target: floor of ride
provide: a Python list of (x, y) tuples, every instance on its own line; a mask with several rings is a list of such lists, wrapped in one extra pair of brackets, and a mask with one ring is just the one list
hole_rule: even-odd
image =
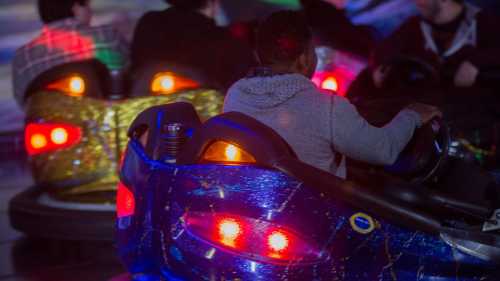
[(94, 280), (125, 281), (129, 279), (115, 254), (115, 249), (111, 243), (100, 242), (66, 241), (55, 241), (44, 239), (27, 237), (16, 231), (10, 226), (7, 207), (9, 200), (16, 194), (32, 185), (32, 179), (23, 152), (18, 152), (13, 147), (10, 154), (2, 153), (2, 159), (0, 163), (0, 280), (33, 281), (83, 281)]

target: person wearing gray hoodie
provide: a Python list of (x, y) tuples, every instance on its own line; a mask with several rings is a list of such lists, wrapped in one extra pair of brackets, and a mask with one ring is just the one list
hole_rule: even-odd
[(344, 178), (346, 177), (345, 161), (337, 159), (339, 153), (354, 159), (374, 164), (386, 165), (394, 163), (400, 153), (412, 137), (414, 129), (441, 114), (435, 107), (422, 104), (415, 104), (403, 110), (387, 125), (380, 128), (372, 126), (359, 114), (354, 106), (345, 98), (320, 91), (310, 79), (314, 71), (317, 59), (314, 50), (311, 32), (300, 12), (282, 11), (273, 14), (260, 26), (257, 38), (257, 53), (262, 67), (256, 69), (246, 77), (233, 84), (228, 91), (224, 105), (224, 112), (237, 111), (250, 116), (272, 128), (289, 143), (301, 161)]

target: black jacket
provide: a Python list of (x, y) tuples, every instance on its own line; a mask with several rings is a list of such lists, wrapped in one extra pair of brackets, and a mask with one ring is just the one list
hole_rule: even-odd
[(214, 21), (201, 14), (176, 8), (169, 8), (165, 10), (146, 13), (139, 21), (134, 33), (131, 51), (132, 70), (150, 62), (165, 61), (196, 68), (200, 72), (206, 74), (208, 78), (217, 81), (219, 85), (225, 88), (229, 87), (233, 82), (246, 75), (249, 69), (256, 64), (252, 51), (248, 46), (233, 38), (226, 29), (216, 26)]
[(320, 43), (341, 50), (353, 53), (363, 57), (368, 58), (375, 45), (374, 31), (368, 26), (362, 26), (354, 25), (342, 10), (338, 10), (335, 6), (321, 0), (300, 0), (304, 12), (308, 22)]

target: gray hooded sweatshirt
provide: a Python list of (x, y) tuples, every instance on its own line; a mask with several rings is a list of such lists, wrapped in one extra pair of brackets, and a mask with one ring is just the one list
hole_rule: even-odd
[(245, 78), (238, 81), (229, 89), (224, 105), (224, 112), (237, 111), (252, 117), (272, 128), (289, 143), (301, 161), (344, 178), (346, 174), (344, 158), (337, 166), (335, 159), (336, 152), (354, 159), (374, 164), (386, 165), (394, 163), (400, 153), (412, 137), (415, 128), (420, 126), (420, 115), (412, 110), (403, 110), (389, 123), (381, 128), (370, 125), (364, 118), (360, 116), (356, 109), (347, 99), (320, 91), (308, 78), (299, 74), (285, 74), (272, 76)]

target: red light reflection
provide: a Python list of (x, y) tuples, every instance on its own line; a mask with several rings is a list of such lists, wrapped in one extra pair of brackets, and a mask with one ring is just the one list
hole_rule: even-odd
[(135, 212), (135, 201), (134, 194), (121, 182), (118, 183), (116, 203), (117, 217), (120, 218), (133, 215)]
[(236, 220), (232, 218), (225, 218), (220, 220), (217, 226), (218, 229), (219, 241), (223, 244), (230, 247), (236, 247), (236, 242), (242, 233), (242, 228), (240, 223)]
[(29, 155), (34, 155), (66, 148), (68, 148), (80, 142), (82, 135), (81, 128), (68, 124), (30, 123), (25, 127), (25, 146)]
[(38, 45), (43, 45), (47, 50), (49, 56), (60, 52), (63, 55), (71, 55), (73, 60), (81, 60), (90, 59), (95, 57), (95, 46), (94, 39), (90, 36), (85, 36), (74, 30), (68, 30), (46, 26), (43, 29), (43, 36), (38, 37), (38, 38), (30, 43), (31, 47), (34, 47)]

